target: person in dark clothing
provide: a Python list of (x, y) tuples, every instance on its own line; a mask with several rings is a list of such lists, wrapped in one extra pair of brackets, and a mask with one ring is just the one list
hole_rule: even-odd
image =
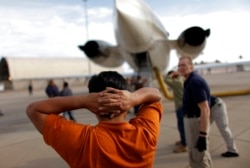
[(179, 59), (178, 68), (179, 73), (184, 76), (185, 80), (184, 84), (183, 101), (184, 126), (185, 130), (187, 144), (189, 152), (189, 163), (192, 168), (212, 168), (213, 166), (211, 156), (208, 149), (208, 135), (210, 127), (210, 89), (206, 81), (198, 74), (194, 70), (194, 66), (191, 58), (187, 56), (184, 56)]
[(59, 91), (57, 86), (54, 82), (54, 80), (50, 79), (52, 80), (49, 80), (48, 84), (45, 90), (46, 93), (49, 98), (53, 98), (54, 97), (59, 96)]
[(32, 95), (33, 91), (33, 89), (32, 82), (30, 82), (28, 86), (28, 90), (30, 95)]
[[(60, 96), (72, 96), (73, 94), (71, 89), (69, 88), (68, 83), (69, 82), (64, 82), (63, 84), (63, 88), (60, 93)], [(66, 117), (66, 113), (68, 115), (70, 120), (75, 121), (76, 121), (73, 115), (73, 112), (71, 111), (65, 111), (67, 112), (63, 112), (63, 117)]]

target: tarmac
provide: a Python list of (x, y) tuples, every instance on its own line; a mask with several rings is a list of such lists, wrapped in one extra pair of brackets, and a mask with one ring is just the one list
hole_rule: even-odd
[[(41, 135), (36, 130), (27, 117), (25, 111), (28, 104), (34, 101), (47, 98), (43, 90), (34, 90), (33, 94), (29, 95), (27, 90), (22, 91), (6, 91), (0, 92), (0, 107), (4, 115), (0, 117), (0, 168), (68, 168), (69, 166), (65, 162), (53, 149), (45, 144)], [(209, 141), (209, 149), (212, 157), (214, 168), (250, 168), (250, 117), (249, 113), (250, 109), (250, 94), (241, 96), (223, 97), (223, 99), (227, 105), (229, 121), (229, 125), (234, 136), (235, 142), (241, 156), (234, 158), (222, 158), (220, 154), (226, 151), (225, 143), (215, 124), (211, 126)], [(174, 110), (174, 102), (163, 97), (164, 109), (164, 113), (161, 122), (161, 130), (156, 153), (154, 165), (154, 168), (184, 168), (188, 167), (188, 152), (177, 154), (173, 152), (175, 141), (179, 140), (179, 137), (176, 124), (176, 116)], [(204, 77), (208, 82), (212, 91), (224, 91), (246, 88), (250, 88), (250, 72), (240, 72), (242, 73), (205, 75)], [(84, 123), (96, 124), (97, 122), (94, 115), (86, 110), (81, 109), (74, 111), (74, 115), (77, 121), (77, 122)], [(82, 94), (86, 93), (86, 87), (74, 87), (72, 89), (75, 94)], [(132, 113), (128, 114), (128, 118), (135, 117)]]

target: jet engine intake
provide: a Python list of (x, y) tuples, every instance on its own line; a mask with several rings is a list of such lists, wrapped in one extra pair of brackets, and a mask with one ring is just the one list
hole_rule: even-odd
[(117, 67), (123, 64), (125, 61), (121, 52), (118, 47), (115, 47), (108, 43), (104, 41), (98, 40), (92, 40), (87, 42), (83, 45), (78, 46), (80, 50), (82, 50), (90, 60), (99, 65), (102, 66), (106, 67), (111, 68)]
[(193, 59), (200, 55), (205, 47), (206, 43), (206, 39), (209, 37), (210, 33), (210, 29), (205, 30), (199, 27), (193, 26), (195, 27), (191, 27), (183, 31), (180, 35), (177, 40), (177, 52), (178, 56), (189, 56)]

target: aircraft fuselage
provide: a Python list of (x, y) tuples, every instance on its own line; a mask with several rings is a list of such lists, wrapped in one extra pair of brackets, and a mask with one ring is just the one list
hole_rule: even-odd
[(114, 23), (115, 29), (115, 36), (118, 44), (124, 48), (131, 53), (139, 53), (144, 52), (150, 50), (150, 46), (157, 40), (162, 40), (168, 38), (168, 33), (163, 26), (159, 20), (149, 8), (149, 7), (140, 0), (115, 0), (115, 19)]

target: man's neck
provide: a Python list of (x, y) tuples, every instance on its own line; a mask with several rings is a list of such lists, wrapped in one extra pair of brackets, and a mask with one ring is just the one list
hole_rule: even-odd
[(123, 119), (117, 120), (119, 119), (103, 119), (99, 120), (99, 122), (103, 122), (114, 123), (126, 122), (127, 121)]
[(112, 123), (123, 122), (127, 121), (125, 120), (126, 118), (126, 114), (120, 114), (120, 115), (110, 119), (111, 118), (105, 118), (98, 116), (97, 117), (98, 121), (101, 122), (111, 122)]
[(185, 79), (189, 79), (188, 78), (191, 74), (193, 71), (189, 73), (184, 76)]

